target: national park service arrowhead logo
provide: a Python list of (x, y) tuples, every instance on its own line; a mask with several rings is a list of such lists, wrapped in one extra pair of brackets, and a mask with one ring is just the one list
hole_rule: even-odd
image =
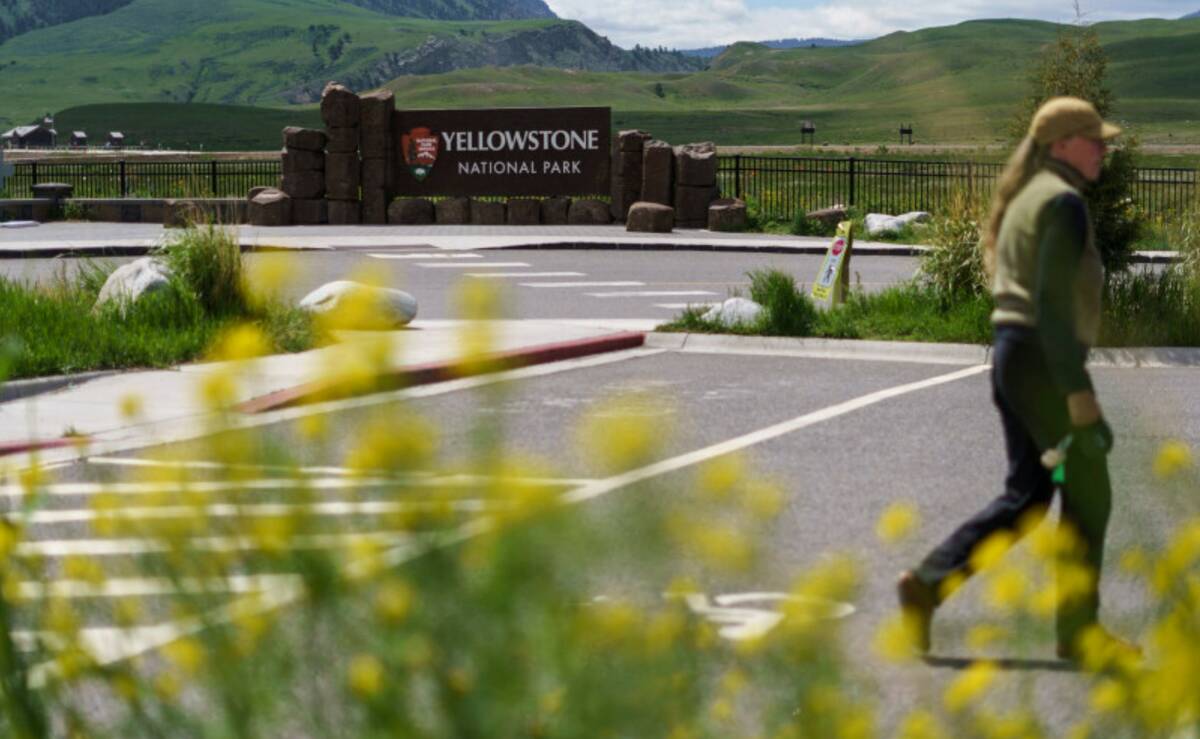
[(413, 175), (418, 181), (422, 181), (430, 174), (438, 156), (439, 148), (438, 137), (427, 128), (419, 127), (411, 130), (402, 136), (401, 144), (404, 161)]

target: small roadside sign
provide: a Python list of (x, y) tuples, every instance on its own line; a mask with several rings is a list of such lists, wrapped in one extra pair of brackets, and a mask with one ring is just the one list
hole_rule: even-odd
[(853, 243), (853, 221), (844, 221), (838, 224), (835, 238), (828, 249), (812, 291), (812, 297), (816, 300), (831, 306), (844, 303), (849, 287), (849, 266)]
[(15, 170), (14, 166), (5, 162), (3, 149), (0, 149), (0, 191), (4, 190), (6, 178), (11, 176), (14, 174)]

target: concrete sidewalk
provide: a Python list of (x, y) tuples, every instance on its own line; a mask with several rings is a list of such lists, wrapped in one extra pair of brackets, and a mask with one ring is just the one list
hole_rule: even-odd
[[(216, 378), (233, 378), (232, 413), (250, 413), (306, 400), (302, 391), (357, 362), (365, 364), (367, 356), (383, 355), (382, 370), (397, 384), (430, 382), (445, 378), (445, 367), (459, 359), (464, 321), (416, 321), (408, 330), (373, 333), (347, 333), (339, 345), (294, 354), (269, 356), (242, 362), (197, 363), (167, 370), (135, 371), (89, 378), (77, 384), (0, 403), (0, 454), (7, 454), (5, 461), (21, 467), (29, 462), (29, 452), (42, 450), (42, 460), (60, 460), (79, 456), (74, 441), (87, 441), (89, 445), (140, 447), (168, 441), (200, 436), (222, 418), (205, 398), (204, 388)], [(502, 355), (515, 364), (548, 362), (640, 345), (641, 331), (653, 328), (649, 321), (574, 321), (532, 320), (486, 322), (492, 338), (489, 354)], [(131, 417), (122, 410), (134, 398), (140, 411)], [(275, 398), (258, 409), (249, 401)]]
[[(679, 229), (667, 234), (630, 233), (620, 224), (601, 226), (323, 226), (262, 227), (236, 226), (240, 244), (246, 249), (344, 250), (416, 247), (453, 250), (503, 249), (508, 248), (724, 251), (825, 254), (830, 238), (751, 233), (726, 233), (697, 229)], [(58, 256), (139, 256), (167, 242), (174, 230), (151, 224), (79, 223), (54, 223), (27, 228), (12, 229), (0, 228), (0, 258), (44, 258)], [(859, 255), (913, 256), (927, 250), (927, 246), (898, 244), (858, 239), (854, 248)], [(1175, 253), (1166, 251), (1136, 252), (1135, 261), (1143, 263), (1163, 263), (1175, 260)]]

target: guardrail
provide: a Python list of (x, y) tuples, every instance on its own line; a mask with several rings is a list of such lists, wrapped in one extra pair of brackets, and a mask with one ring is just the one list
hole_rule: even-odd
[(165, 162), (157, 161), (117, 160), (102, 162), (18, 162), (0, 194), (0, 198), (32, 198), (32, 185), (44, 182), (61, 182), (73, 185), (75, 197), (94, 198), (136, 197), (141, 198), (223, 197), (243, 196), (254, 186), (276, 186), (281, 173), (281, 162), (277, 160), (222, 160)]

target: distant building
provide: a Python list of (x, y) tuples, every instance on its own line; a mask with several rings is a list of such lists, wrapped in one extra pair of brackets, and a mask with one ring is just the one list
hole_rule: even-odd
[(70, 144), (72, 148), (86, 148), (88, 144), (88, 138), (86, 132), (82, 131), (74, 131), (71, 136)]
[(125, 137), (122, 132), (112, 131), (114, 132), (109, 132), (107, 146), (110, 148), (119, 149), (124, 147), (125, 143)]
[(0, 135), (0, 140), (6, 148), (53, 148), (57, 142), (57, 133), (53, 126), (53, 119), (47, 116), (41, 123), (14, 128)]

